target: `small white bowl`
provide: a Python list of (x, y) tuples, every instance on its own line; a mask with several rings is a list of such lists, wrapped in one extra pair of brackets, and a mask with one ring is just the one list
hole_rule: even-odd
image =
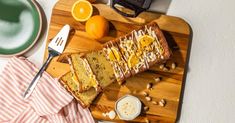
[[(125, 120), (132, 120), (139, 116), (141, 112), (141, 108), (142, 106), (141, 101), (136, 97), (128, 94), (118, 99), (115, 104), (115, 110), (118, 115), (120, 119)], [(130, 116), (125, 115), (125, 111), (121, 111), (123, 109), (119, 109), (121, 108), (120, 105), (125, 106), (123, 104), (124, 102), (128, 109), (126, 111), (131, 111), (134, 107), (134, 113), (130, 114), (132, 115)], [(123, 103), (122, 105), (121, 103), (122, 103)]]

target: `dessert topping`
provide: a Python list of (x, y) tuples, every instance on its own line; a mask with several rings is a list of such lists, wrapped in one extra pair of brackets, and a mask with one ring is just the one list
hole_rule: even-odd
[(134, 54), (133, 54), (129, 57), (128, 62), (128, 67), (132, 68), (133, 67), (137, 64), (139, 63), (139, 61), (138, 57)]

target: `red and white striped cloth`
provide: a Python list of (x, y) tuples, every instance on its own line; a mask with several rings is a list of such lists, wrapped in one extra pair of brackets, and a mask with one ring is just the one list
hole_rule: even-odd
[(91, 115), (89, 109), (83, 109), (65, 89), (60, 85), (58, 81), (52, 78), (48, 73), (44, 72), (40, 79), (38, 84), (31, 96), (26, 100), (23, 99), (22, 95), (33, 78), (38, 70), (35, 66), (26, 59), (22, 57), (16, 58), (18, 57), (12, 57), (9, 61), (5, 67), (2, 74), (0, 76), (0, 122), (21, 123), (81, 123), (94, 123), (94, 120)]

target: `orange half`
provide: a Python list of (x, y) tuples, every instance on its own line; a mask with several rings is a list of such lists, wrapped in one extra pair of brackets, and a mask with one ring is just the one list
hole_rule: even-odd
[(79, 0), (73, 4), (72, 11), (71, 10), (72, 16), (73, 16), (75, 20), (83, 22), (88, 20), (91, 16), (93, 12), (93, 10), (92, 6), (90, 2), (86, 0)]

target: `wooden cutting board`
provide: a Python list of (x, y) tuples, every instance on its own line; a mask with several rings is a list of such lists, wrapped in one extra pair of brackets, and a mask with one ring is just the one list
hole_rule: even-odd
[[(181, 100), (181, 96), (184, 80), (185, 69), (187, 61), (187, 56), (189, 44), (190, 30), (188, 24), (183, 20), (177, 17), (168, 16), (150, 12), (145, 12), (141, 14), (136, 18), (126, 18), (118, 14), (106, 5), (97, 3), (93, 5), (94, 7), (94, 14), (100, 14), (109, 20), (111, 26), (109, 36), (102, 38), (99, 42), (105, 42), (127, 33), (134, 29), (135, 29), (146, 23), (153, 21), (157, 22), (164, 33), (173, 53), (172, 58), (165, 64), (170, 68), (173, 61), (177, 64), (176, 70), (170, 69), (166, 71), (161, 70), (158, 65), (153, 66), (150, 70), (130, 78), (126, 82), (122, 87), (116, 83), (109, 86), (103, 93), (98, 96), (90, 108), (91, 111), (94, 118), (102, 120), (111, 120), (107, 117), (102, 116), (102, 113), (107, 112), (114, 109), (115, 101), (119, 98), (126, 94), (131, 94), (137, 96), (143, 103), (149, 107), (149, 111), (143, 113), (133, 121), (136, 122), (146, 122), (147, 119), (154, 122), (174, 122), (176, 121)], [(64, 52), (87, 52), (102, 47), (103, 44), (90, 38), (88, 34), (84, 32), (84, 23), (80, 23), (74, 20), (70, 12), (72, 5), (77, 0), (60, 0), (55, 6), (53, 10), (49, 29), (47, 46), (50, 41), (59, 31), (65, 24), (69, 24), (74, 29), (71, 33), (66, 47)], [(57, 78), (70, 70), (69, 65), (64, 63), (57, 62), (57, 57), (52, 60), (47, 69), (47, 72), (51, 74), (52, 76)], [(166, 102), (165, 108), (158, 105), (154, 105), (150, 102), (147, 102), (142, 94), (143, 91), (147, 91), (154, 101), (158, 101), (165, 98)], [(153, 90), (147, 90), (146, 86), (149, 82), (153, 82)], [(159, 82), (154, 82), (154, 77), (160, 77), (163, 79)], [(113, 121), (121, 122), (125, 122), (116, 117)], [(45, 52), (45, 58), (47, 57), (48, 51), (46, 47)]]

